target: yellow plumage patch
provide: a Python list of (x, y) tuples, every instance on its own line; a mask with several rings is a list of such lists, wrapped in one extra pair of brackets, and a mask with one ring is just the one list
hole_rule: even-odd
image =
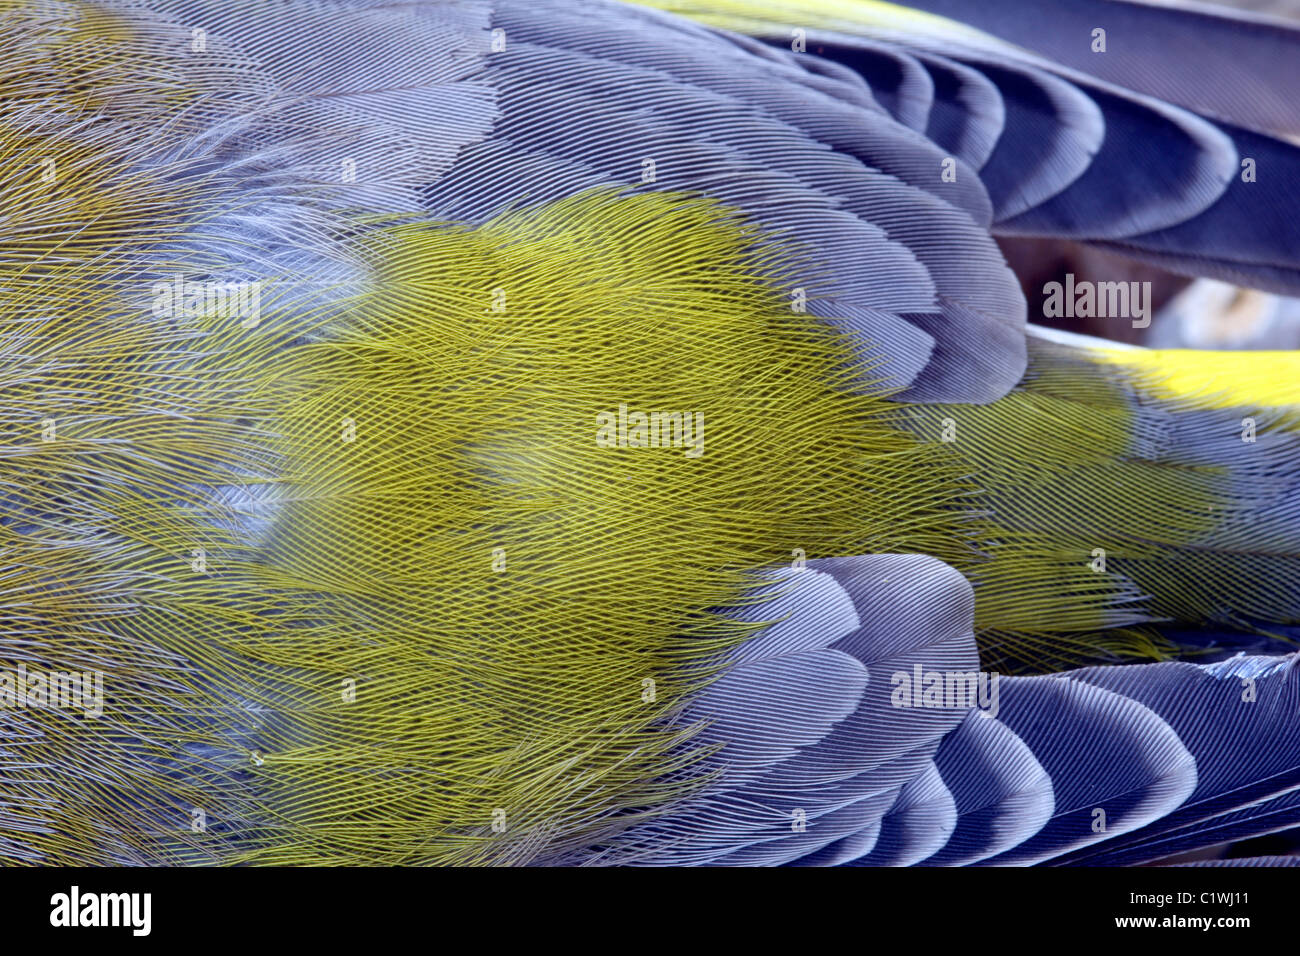
[(924, 502), (938, 496), (923, 479), (910, 492), (865, 476), (874, 461), (883, 480), (904, 456), (924, 454), (877, 419), (883, 402), (847, 393), (853, 357), (814, 317), (793, 313), (764, 279), (784, 260), (750, 225), (713, 203), (663, 194), (621, 197), (596, 192), (471, 228), (417, 224), (386, 229), (370, 246), (379, 263), (372, 287), (333, 335), (267, 359), (255, 377), (274, 397), (284, 496), (266, 544), (274, 589), (334, 596), (363, 630), (309, 627), (283, 655), (268, 650), (270, 661), (361, 680), (347, 732), (299, 724), (317, 758), (303, 764), (303, 744), (275, 741), (265, 748), (268, 804), (279, 807), (321, 779), (325, 759), (332, 792), (356, 794), (347, 804), (295, 808), (304, 836), (267, 852), (280, 861), (337, 856), (334, 831), (366, 844), (366, 860), (521, 860), (592, 841), (618, 810), (651, 806), (684, 785), (663, 782), (692, 758), (679, 746), (684, 728), (665, 727), (726, 646), (753, 631), (710, 612), (740, 599), (754, 569), (788, 564), (797, 548), (812, 556), (890, 550), (930, 529), (938, 551), (945, 521)]
[(1300, 406), (1300, 356), (1296, 352), (1276, 351), (1225, 351), (1190, 349), (1099, 349), (1094, 353), (1099, 359), (1126, 368), (1148, 379), (1152, 393), (1171, 399), (1194, 399), (1208, 407), (1249, 409), (1253, 408)]

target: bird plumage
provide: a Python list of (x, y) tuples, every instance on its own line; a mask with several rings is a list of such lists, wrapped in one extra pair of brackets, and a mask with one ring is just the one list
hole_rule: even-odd
[[(1296, 359), (1286, 354), (1219, 359), (1066, 340), (1027, 327), (1027, 303), (993, 236), (1069, 236), (1197, 273), (1293, 292), (1300, 250), (1287, 111), (1250, 74), (1250, 49), (1274, 63), (1296, 40), (1283, 25), (1105, 2), (1079, 7), (1113, 16), (1112, 45), (1158, 21), (1180, 36), (1218, 38), (1242, 77), (1219, 89), (1166, 54), (1155, 69), (1034, 51), (1017, 17), (973, 16), (974, 28), (884, 4), (666, 0), (661, 5), (736, 32), (617, 2), (296, 2), (275, 7), (222, 0), (47, 0), (4, 7), (0, 168), (6, 175), (0, 246), (0, 659), (12, 666), (103, 673), (103, 715), (15, 705), (0, 719), (0, 856), (35, 863), (285, 863), (996, 864), (1139, 862), (1297, 825), (1294, 658), (1257, 653), (1216, 662), (1113, 663), (1287, 633), (1298, 622)], [(996, 702), (899, 696), (911, 674), (992, 677)]]

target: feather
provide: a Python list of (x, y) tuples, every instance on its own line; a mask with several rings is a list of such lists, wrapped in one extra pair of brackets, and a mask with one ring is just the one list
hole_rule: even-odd
[(1043, 828), (1054, 815), (1055, 802), (1052, 779), (1030, 749), (1004, 722), (973, 712), (944, 741), (934, 759), (946, 786), (953, 793), (957, 814), (956, 826), (943, 847), (923, 860), (925, 866), (966, 865), (989, 859), (1024, 842)]
[(1234, 834), (1261, 834), (1300, 823), (1300, 803), (1293, 798), (1300, 783), (1300, 745), (1294, 732), (1296, 715), (1300, 710), (1300, 658), (1290, 657), (1236, 657), (1204, 666), (1173, 662), (1127, 668), (1094, 668), (1072, 673), (1070, 679), (1101, 687), (1137, 700), (1160, 715), (1177, 733), (1197, 762), (1197, 787), (1176, 811), (1117, 841), (1071, 857), (1071, 861), (1102, 865), (1132, 863), (1194, 850), (1233, 838)]
[[(1066, 237), (1096, 243), (1187, 275), (1209, 275), (1286, 294), (1298, 292), (1300, 229), (1294, 198), (1283, 187), (1296, 160), (1294, 111), (1268, 75), (1281, 75), (1287, 56), (1300, 47), (1300, 30), (1281, 21), (1187, 5), (1095, 0), (1071, 6), (1068, 13), (1027, 10), (1027, 4), (981, 4), (955, 0), (929, 0), (915, 6), (956, 17), (961, 23), (887, 4), (842, 2), (818, 9), (806, 0), (787, 0), (759, 9), (743, 0), (658, 0), (658, 5), (777, 42), (787, 22), (812, 22), (809, 39), (828, 56), (849, 64), (860, 45), (914, 56), (938, 55), (984, 74), (1001, 91), (1005, 112), (997, 148), (979, 170), (995, 206), (995, 232), (1006, 235)], [(1094, 29), (1111, 30), (1113, 44), (1101, 53), (1092, 50)], [(1228, 64), (1229, 50), (1242, 58)], [(1206, 60), (1223, 68), (1207, 71)]]
[[(602, 851), (604, 859), (651, 864), (710, 863), (737, 865), (793, 863), (842, 840), (860, 846), (911, 782), (924, 775), (940, 739), (961, 720), (961, 709), (900, 710), (890, 702), (897, 685), (888, 675), (912, 672), (913, 668), (968, 671), (977, 666), (970, 626), (971, 592), (961, 576), (934, 559), (916, 555), (872, 555), (810, 562), (802, 569), (773, 580), (777, 600), (756, 609), (739, 608), (729, 613), (744, 621), (759, 613), (779, 622), (736, 652), (736, 664), (692, 705), (684, 719), (707, 722), (710, 742), (722, 745), (715, 758), (718, 782), (670, 812), (626, 831)], [(824, 689), (802, 688), (804, 680), (814, 681), (823, 658), (810, 658), (811, 672), (802, 663), (809, 654), (826, 656), (828, 682)], [(898, 815), (918, 796), (914, 789)]]
[(1161, 818), (1180, 805), (1197, 786), (1197, 763), (1176, 734), (1156, 713), (1130, 699), (1092, 686), (1054, 677), (1009, 679), (1003, 683), (998, 717), (1027, 745), (1052, 779), (1054, 806), (1051, 818), (1035, 835), (998, 855), (981, 862), (985, 865), (1025, 865), (1049, 860), (1077, 847), (1109, 841)]
[[(910, 6), (964, 22), (1063, 65), (1180, 106), (1216, 120), (1282, 136), (1300, 134), (1294, 105), (1300, 92), (1293, 67), (1300, 54), (1300, 34), (1293, 22), (1248, 11), (1181, 0), (1177, 3), (1136, 0), (1078, 0), (1049, 7), (1031, 0), (1001, 0), (997, 4), (962, 0), (909, 0)], [(1094, 30), (1105, 29), (1105, 53), (1094, 51)]]
[[(503, 122), (496, 133), (515, 147), (561, 155), (596, 167), (612, 178), (635, 181), (649, 157), (663, 186), (703, 190), (750, 211), (766, 226), (808, 242), (825, 276), (792, 277), (788, 283), (823, 301), (821, 314), (869, 315), (884, 331), (886, 383), (896, 389), (917, 381), (918, 393), (939, 399), (985, 401), (1002, 393), (1022, 368), (1023, 297), (988, 236), (950, 202), (965, 202), (970, 194), (952, 195), (937, 176), (918, 173), (924, 164), (937, 171), (944, 157), (918, 137), (899, 127), (853, 120), (844, 100), (812, 101), (805, 90), (797, 105), (774, 88), (770, 78), (738, 86), (736, 70), (719, 71), (711, 46), (686, 38), (666, 61), (655, 47), (592, 29), (588, 21), (538, 16), (505, 3), (496, 18), (515, 39), (513, 47), (492, 62), (502, 77)], [(584, 128), (584, 139), (577, 143), (533, 119), (563, 114)], [(947, 340), (945, 368), (913, 372), (932, 355), (933, 342)], [(881, 172), (864, 169), (809, 139), (835, 130), (828, 142)], [(495, 179), (472, 192), (514, 191), (514, 178), (497, 168)], [(930, 314), (919, 335), (903, 327)], [(987, 217), (987, 200), (978, 189), (979, 216)], [(979, 183), (973, 175), (961, 177), (963, 191)], [(622, 91), (613, 102), (606, 94), (613, 83)], [(528, 46), (533, 37), (552, 45)], [(695, 143), (708, 129), (708, 143)]]
[(933, 55), (923, 55), (919, 57), (935, 83), (935, 96), (925, 130), (927, 137), (950, 151), (976, 170), (981, 170), (992, 154), (1005, 126), (1006, 110), (1001, 93), (996, 85), (982, 73), (949, 59)]

